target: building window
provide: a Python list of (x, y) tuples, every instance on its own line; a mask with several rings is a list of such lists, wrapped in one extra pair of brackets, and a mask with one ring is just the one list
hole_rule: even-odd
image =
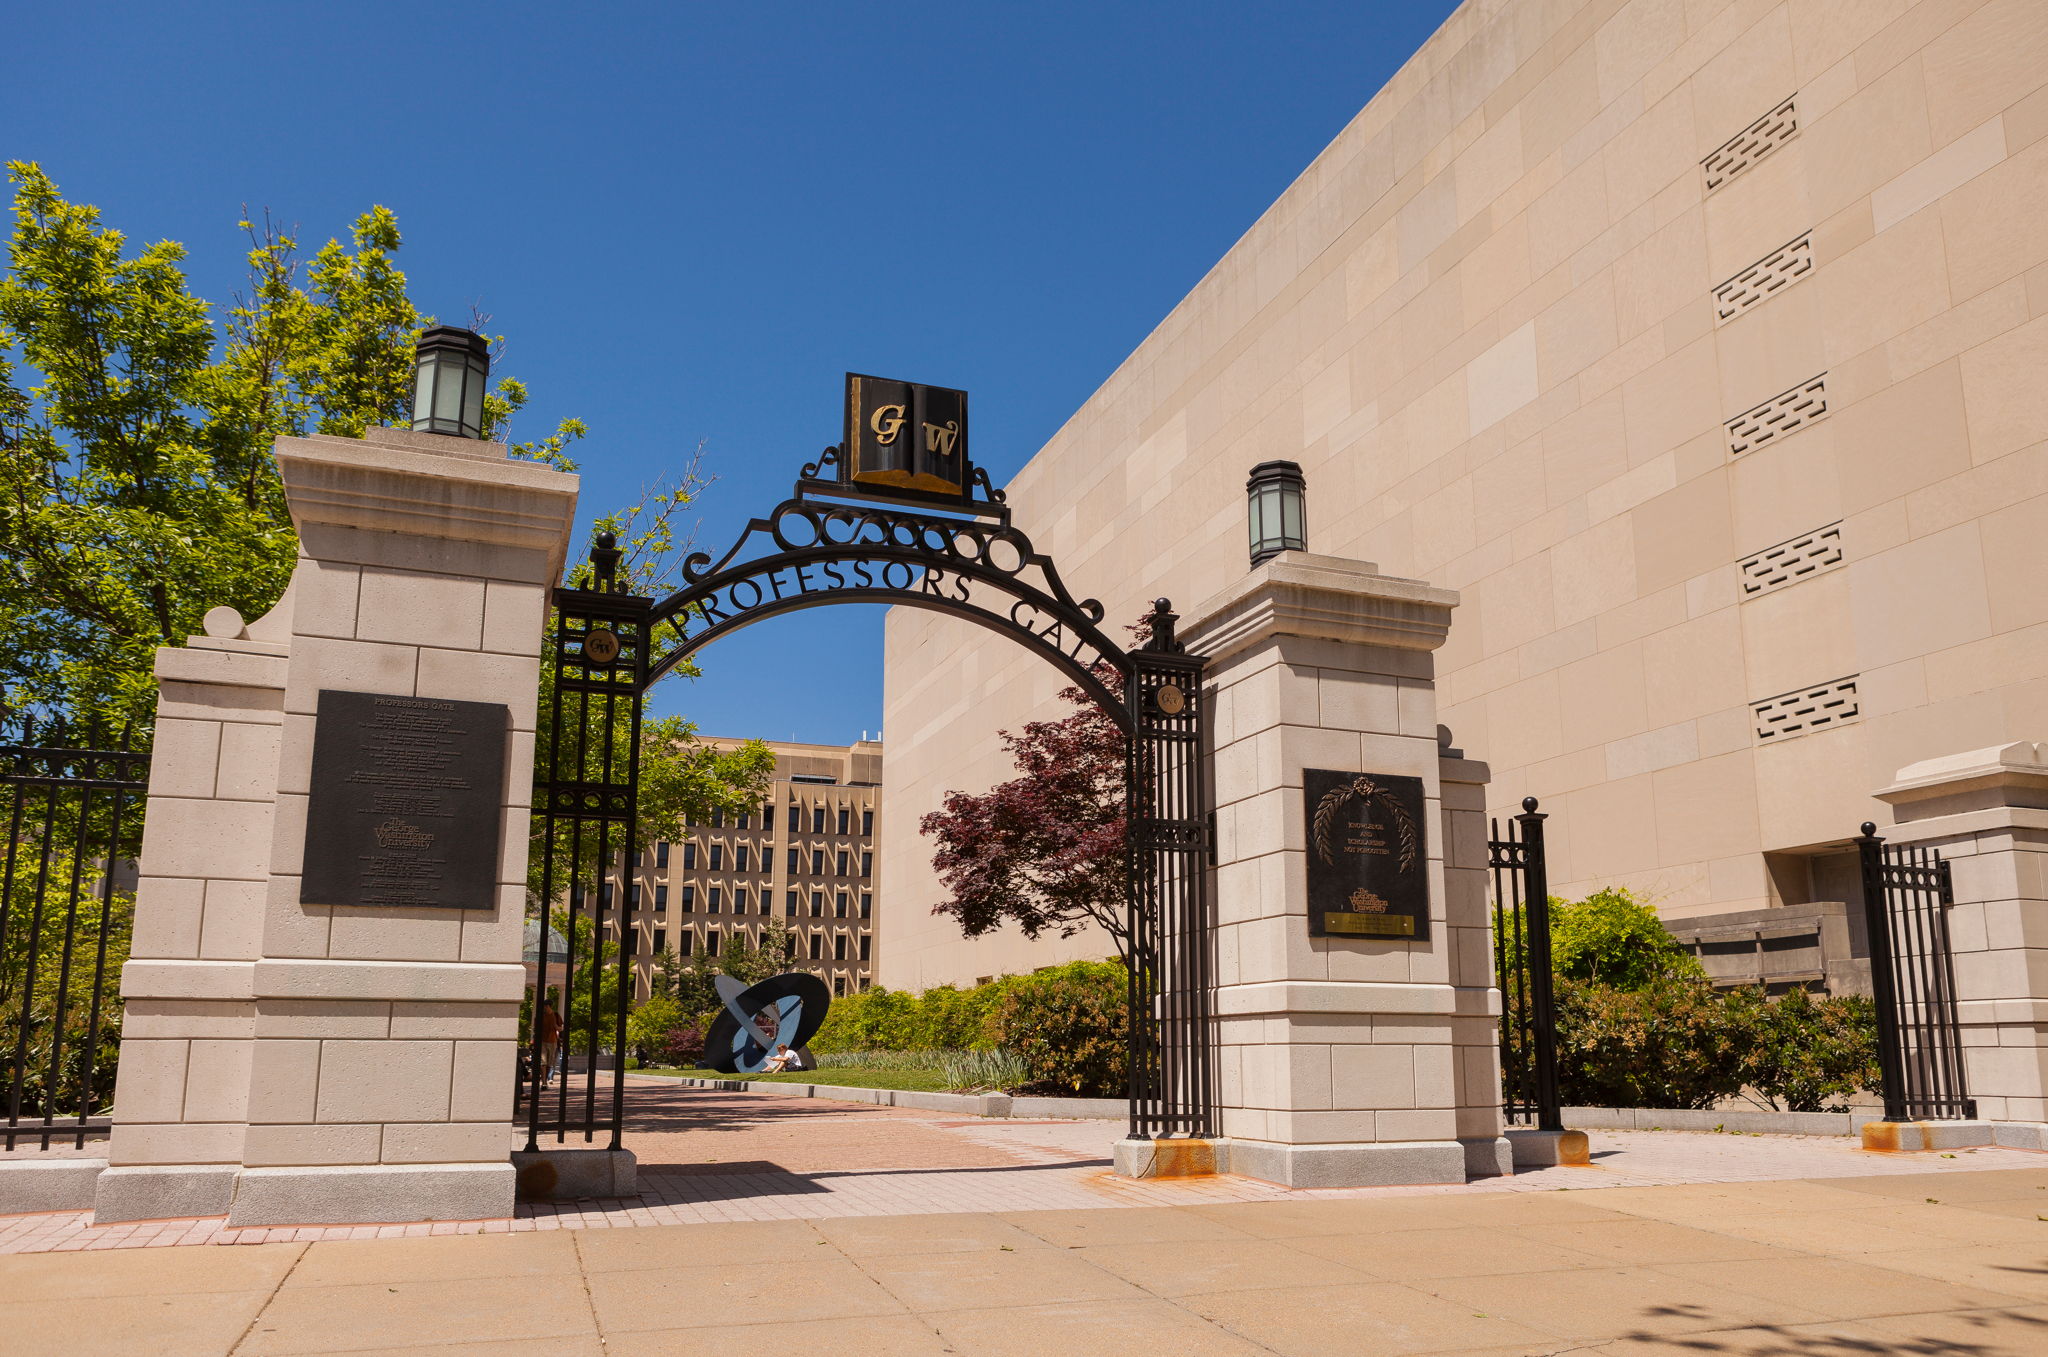
[(861, 863), (860, 874), (864, 879), (872, 876), (873, 855), (871, 851), (864, 851), (861, 855)]
[(714, 886), (708, 889), (707, 913), (716, 914), (721, 912), (722, 894), (720, 887)]
[(834, 917), (842, 919), (847, 917), (848, 896), (844, 890), (836, 893), (834, 912)]
[(860, 898), (860, 918), (866, 920), (871, 918), (872, 904), (872, 893), (863, 892)]
[(725, 812), (721, 808), (714, 810), (712, 821), (712, 827), (717, 828), (723, 828), (725, 821)]
[(655, 853), (655, 867), (660, 868), (668, 868), (670, 846), (667, 841), (657, 842)]
[(871, 836), (873, 832), (873, 809), (867, 809), (862, 811), (862, 820), (861, 835), (866, 836)]
[(864, 934), (859, 937), (858, 957), (860, 961), (867, 962), (871, 957), (871, 935)]
[(709, 846), (709, 870), (721, 870), (723, 865), (723, 845), (715, 843)]
[(821, 834), (825, 832), (826, 820), (826, 809), (820, 805), (813, 808), (812, 825), (812, 832)]
[(743, 811), (738, 814), (737, 827), (741, 829), (747, 829), (751, 827), (751, 813)]
[(693, 840), (684, 844), (683, 866), (686, 870), (695, 869), (697, 865), (697, 845)]
[(814, 959), (822, 959), (822, 944), (823, 938), (822, 934), (814, 932), (809, 936), (809, 958)]
[(599, 904), (601, 908), (608, 909), (612, 907), (613, 899), (614, 883), (608, 881), (601, 883), (599, 893)]
[(745, 914), (749, 912), (749, 891), (743, 887), (736, 887), (735, 894), (734, 914)]
[(793, 918), (799, 914), (799, 893), (795, 890), (788, 890), (786, 894), (786, 915)]
[(848, 834), (850, 826), (850, 807), (839, 807), (837, 815), (837, 832), (842, 835)]
[(749, 846), (743, 844), (734, 846), (734, 866), (736, 871), (743, 872), (750, 870), (750, 851)]
[(843, 961), (847, 959), (847, 938), (843, 933), (835, 936), (834, 941), (834, 960)]
[(680, 900), (680, 907), (683, 912), (691, 912), (694, 908), (695, 899), (694, 886), (685, 885), (681, 887)]
[(665, 928), (655, 928), (653, 932), (653, 949), (656, 954), (664, 953), (667, 949), (667, 932)]
[(825, 852), (821, 849), (816, 849), (812, 851), (811, 866), (811, 875), (822, 876), (825, 872)]
[(841, 850), (837, 853), (836, 862), (836, 874), (843, 877), (847, 875), (849, 864), (849, 853), (845, 850)]
[(772, 802), (763, 805), (762, 814), (762, 828), (766, 831), (774, 830), (775, 812), (775, 807)]
[(788, 850), (788, 860), (787, 867), (790, 874), (800, 873), (800, 851), (793, 847)]
[(872, 987), (872, 980), (868, 977), (862, 977), (860, 981), (859, 988), (863, 993)]
[(846, 994), (846, 978), (843, 976), (835, 976), (833, 984), (834, 992), (835, 996), (842, 997)]
[(810, 899), (810, 917), (815, 918), (823, 917), (823, 893), (819, 891), (812, 891)]
[(632, 909), (638, 909), (642, 907), (642, 885), (638, 881), (629, 885), (628, 892), (629, 904)]
[(718, 956), (720, 952), (720, 935), (717, 929), (709, 929), (706, 934), (706, 955), (714, 957)]
[(665, 910), (668, 905), (668, 895), (669, 889), (666, 884), (657, 883), (655, 887), (654, 901), (656, 910)]

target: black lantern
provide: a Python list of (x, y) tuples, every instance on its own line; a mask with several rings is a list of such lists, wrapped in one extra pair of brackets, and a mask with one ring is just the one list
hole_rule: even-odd
[(437, 326), (425, 331), (418, 340), (412, 426), (413, 430), (478, 439), (482, 437), (483, 397), (489, 369), (488, 343), (471, 330), (450, 326)]
[(1299, 464), (1289, 461), (1267, 461), (1254, 467), (1247, 484), (1250, 560), (1253, 567), (1286, 550), (1306, 550), (1305, 513), (1305, 481)]

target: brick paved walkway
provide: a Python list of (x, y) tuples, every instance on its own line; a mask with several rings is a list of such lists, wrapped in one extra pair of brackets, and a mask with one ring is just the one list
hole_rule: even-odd
[(726, 1093), (637, 1080), (629, 1084), (629, 1146), (641, 1160), (639, 1197), (522, 1205), (513, 1219), (381, 1226), (228, 1229), (219, 1218), (91, 1227), (84, 1211), (0, 1217), (0, 1254), (606, 1228), (758, 1220), (901, 1216), (944, 1213), (1181, 1206), (1243, 1201), (1482, 1195), (1663, 1185), (1953, 1173), (1980, 1169), (2048, 1167), (2041, 1154), (1989, 1148), (1944, 1155), (1869, 1155), (1847, 1138), (1723, 1135), (1668, 1132), (1593, 1132), (1594, 1168), (1550, 1169), (1458, 1186), (1296, 1191), (1238, 1177), (1136, 1183), (1110, 1174), (1110, 1146), (1122, 1130), (1120, 1123), (983, 1121), (897, 1108), (750, 1093)]

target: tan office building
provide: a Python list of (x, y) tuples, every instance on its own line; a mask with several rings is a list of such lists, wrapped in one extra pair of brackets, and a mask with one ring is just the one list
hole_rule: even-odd
[[(1244, 476), (1258, 461), (1297, 460), (1308, 477), (1309, 548), (1459, 591), (1462, 601), (1437, 664), (1442, 716), (1467, 754), (1491, 763), (1496, 808), (1534, 794), (1550, 814), (1552, 885), (1566, 896), (1617, 883), (1651, 898), (1674, 925), (1764, 940), (1751, 911), (1789, 909), (1802, 918), (1855, 892), (1844, 840), (1890, 811), (1870, 796), (1907, 763), (2048, 734), (2048, 4), (2039, 0), (1473, 0), (1461, 7), (1012, 481), (1017, 523), (1119, 622), (1162, 593), (1191, 607), (1245, 572)], [(952, 619), (897, 608), (886, 626), (893, 813), (880, 844), (891, 886), (890, 947), (877, 982), (914, 989), (1108, 950), (1099, 936), (1029, 946), (1014, 935), (971, 943), (927, 910), (939, 894), (916, 822), (950, 787), (980, 789), (1009, 774), (993, 732), (1057, 711), (1058, 676), (1011, 644)]]
[[(651, 977), (654, 959), (670, 948), (683, 958), (700, 949), (715, 957), (741, 939), (758, 947), (771, 920), (785, 924), (795, 944), (790, 968), (819, 974), (838, 995), (858, 991), (871, 984), (877, 872), (875, 849), (883, 748), (877, 740), (841, 746), (765, 741), (776, 756), (773, 785), (760, 810), (690, 827), (682, 843), (654, 843), (642, 854), (634, 901), (642, 993)], [(709, 744), (732, 747), (741, 741), (707, 738)]]

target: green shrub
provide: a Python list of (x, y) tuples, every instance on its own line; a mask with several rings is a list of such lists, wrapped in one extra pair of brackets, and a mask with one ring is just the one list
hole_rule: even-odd
[(1550, 899), (1552, 964), (1559, 978), (1606, 985), (1623, 990), (1641, 990), (1664, 977), (1704, 980), (1706, 975), (1697, 960), (1682, 948), (1663, 925), (1655, 910), (1623, 888), (1605, 888), (1577, 902)]
[(1565, 1105), (1691, 1109), (1708, 1108), (1743, 1088), (1748, 1042), (1742, 1025), (1728, 1004), (1704, 980), (1664, 975), (1635, 990), (1562, 978), (1556, 984), (1558, 1024), (1557, 1040), (1560, 1093)]
[(672, 1030), (683, 1024), (687, 1016), (678, 1002), (668, 994), (656, 993), (633, 1010), (627, 1021), (627, 1049), (650, 1059)]
[(1127, 1091), (1128, 977), (1120, 963), (1076, 962), (1014, 979), (1007, 988), (994, 1020), (999, 1047), (1015, 1054), (1024, 1064), (1033, 1090), (1077, 1096), (1114, 1097)]
[(654, 1063), (665, 1067), (686, 1069), (697, 1067), (704, 1057), (706, 1030), (702, 1024), (685, 1023), (667, 1032), (654, 1054)]
[(1724, 1002), (1745, 1007), (1752, 1035), (1745, 1075), (1746, 1093), (1771, 1108), (1790, 1111), (1845, 1111), (1855, 1094), (1879, 1087), (1875, 1004), (1866, 996), (1849, 995), (1816, 998), (1796, 988), (1773, 1000), (1752, 989), (1730, 993)]

